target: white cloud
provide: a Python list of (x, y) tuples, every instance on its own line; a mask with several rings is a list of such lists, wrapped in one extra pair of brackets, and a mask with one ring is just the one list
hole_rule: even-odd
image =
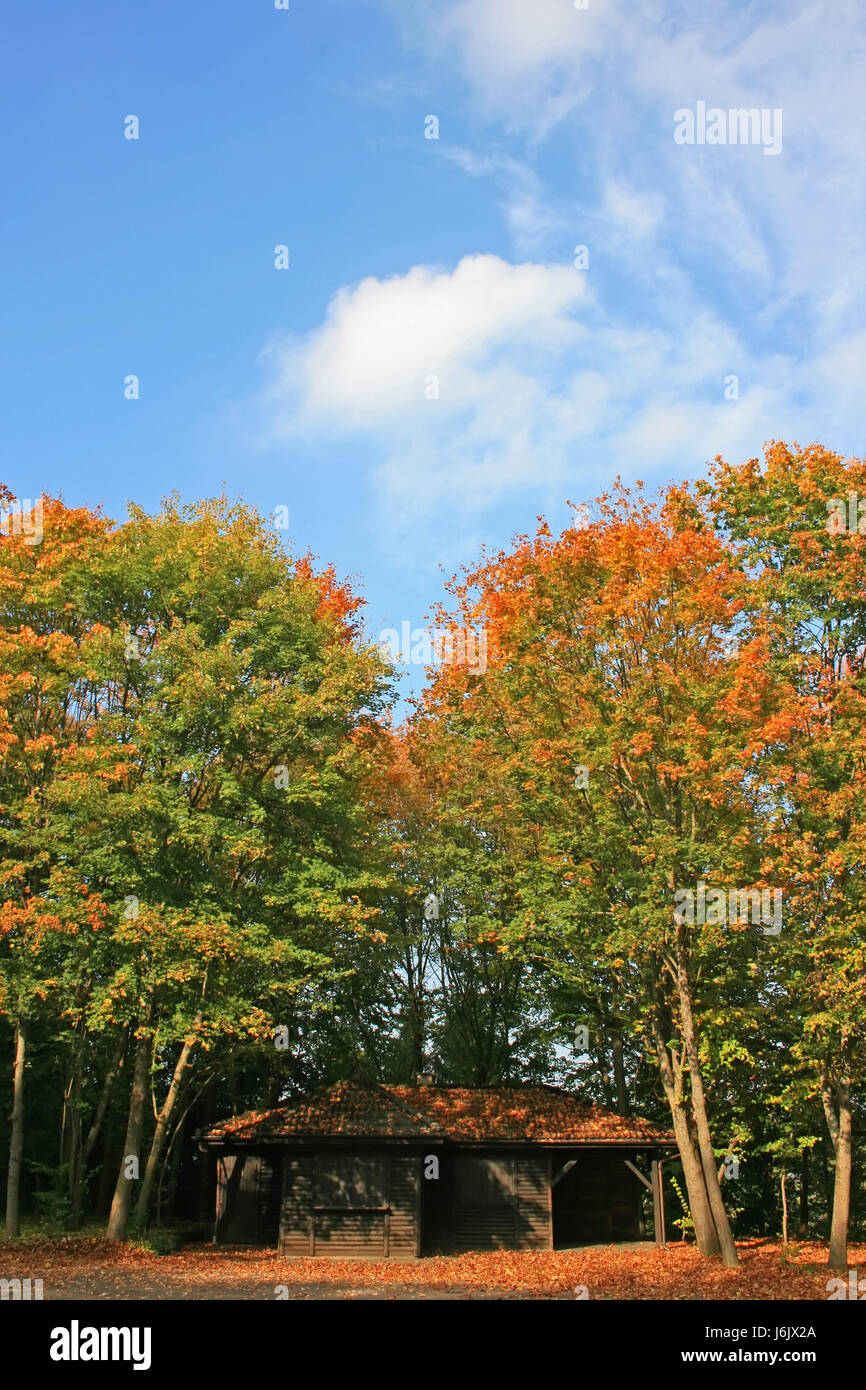
[[(365, 435), (383, 461), (374, 469), (378, 487), (396, 506), (403, 526), (436, 509), (476, 512), (516, 489), (562, 476), (566, 442), (555, 440), (551, 427), (558, 408), (556, 382), (563, 364), (579, 356), (586, 331), (575, 313), (589, 302), (584, 277), (571, 267), (509, 263), (489, 254), (466, 257), (451, 271), (420, 265), (384, 281), (371, 278), (335, 294), (322, 324), (307, 336), (273, 343), (263, 358), (271, 378), (263, 399), (271, 441), (306, 434), (335, 439)], [(438, 398), (430, 398), (430, 377), (438, 377)]]
[[(368, 279), (336, 293), (319, 328), (273, 345), (267, 360), (271, 381), (266, 402), (273, 436), (364, 437), (376, 487), (403, 526), (457, 512), (467, 535), (484, 509), (508, 499), (600, 490), (614, 473), (689, 476), (719, 451), (734, 459), (755, 454), (769, 436), (860, 446), (866, 339), (860, 326), (866, 259), (861, 230), (866, 201), (866, 158), (860, 136), (866, 25), (854, 0), (838, 0), (832, 16), (799, 0), (770, 12), (728, 4), (706, 10), (648, 0), (617, 6), (594, 0), (584, 12), (567, 0), (463, 0), (432, 8), (408, 3), (399, 21), (422, 40), (434, 71), (457, 60), (475, 111), (499, 127), (473, 150), (442, 145), (437, 152), (471, 176), (491, 179), (519, 264), (491, 255), (465, 257), (453, 270), (420, 265), (389, 279)], [(757, 147), (685, 148), (673, 142), (673, 111), (701, 99), (726, 107), (783, 108), (783, 154), (768, 160)], [(577, 242), (591, 247), (586, 277), (563, 263)], [(542, 157), (541, 143), (555, 128), (556, 154), (574, 147), (573, 165)], [(425, 378), (439, 377), (439, 400), (424, 399)], [(739, 399), (725, 400), (725, 379), (739, 378)]]
[(441, 16), (426, 11), (426, 36), (429, 41), (456, 50), (485, 113), (501, 118), (509, 128), (532, 127), (538, 136), (554, 126), (579, 104), (589, 89), (580, 71), (586, 59), (602, 50), (609, 27), (607, 0), (592, 0), (587, 10), (577, 10), (569, 0), (460, 0)]
[[(387, 280), (369, 279), (335, 294), (322, 324), (305, 337), (274, 344), (266, 358), (272, 377), (264, 397), (272, 440), (308, 433), (332, 442), (336, 453), (351, 440), (362, 440), (378, 502), (389, 519), (387, 543), (400, 551), (399, 537), (413, 534), (412, 564), (426, 565), (442, 551), (442, 521), (447, 516), (449, 533), (468, 533), (485, 510), (509, 500), (550, 508), (568, 494), (598, 492), (615, 472), (658, 479), (692, 476), (719, 451), (734, 459), (755, 454), (770, 436), (811, 441), (828, 428), (851, 432), (866, 358), (866, 333), (855, 333), (812, 360), (781, 350), (762, 355), (749, 348), (728, 321), (704, 306), (687, 321), (640, 327), (605, 310), (585, 288), (585, 277), (570, 267), (526, 263), (513, 265), (495, 256), (465, 257), (452, 271), (420, 265)], [(439, 376), (439, 399), (425, 399), (425, 377)], [(725, 387), (731, 375), (738, 377), (739, 398), (726, 400)]]
[[(322, 324), (305, 337), (273, 345), (266, 359), (273, 375), (265, 397), (273, 439), (309, 432), (336, 441), (362, 435), (380, 460), (372, 469), (376, 488), (403, 528), (450, 511), (467, 519), (521, 491), (557, 493), (570, 481), (585, 482), (583, 459), (606, 457), (615, 471), (626, 458), (640, 468), (696, 466), (720, 449), (749, 444), (750, 431), (766, 433), (761, 418), (782, 420), (787, 391), (800, 382), (792, 363), (781, 356), (764, 375), (729, 325), (705, 309), (687, 327), (639, 328), (610, 320), (586, 290), (584, 277), (570, 267), (510, 263), (494, 256), (466, 257), (451, 271), (421, 265), (388, 280), (368, 279), (334, 296)], [(744, 394), (738, 402), (724, 401), (725, 377), (738, 373)], [(439, 399), (425, 398), (425, 379), (439, 377)], [(857, 361), (858, 342), (845, 363)]]
[[(324, 324), (302, 339), (294, 338), (272, 345), (267, 355), (273, 375), (269, 398), (277, 413), (275, 429), (290, 433), (308, 426), (347, 432), (356, 428), (380, 429), (424, 419), (425, 430), (432, 414), (480, 413), (499, 386), (521, 393), (548, 355), (561, 353), (580, 333), (570, 313), (585, 295), (584, 279), (568, 266), (512, 265), (492, 255), (466, 256), (452, 272), (419, 265), (402, 275), (383, 280), (368, 278), (355, 287), (340, 290), (330, 303)], [(424, 386), (432, 375), (439, 379), (439, 400), (427, 399)]]

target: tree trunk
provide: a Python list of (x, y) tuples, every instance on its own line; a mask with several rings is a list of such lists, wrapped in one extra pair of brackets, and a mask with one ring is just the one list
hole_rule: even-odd
[(76, 1179), (81, 1164), (81, 1105), (82, 1081), (86, 1033), (83, 1014), (78, 1021), (70, 1061), (69, 1078), (65, 1088), (61, 1129), (60, 1158), (58, 1172), (58, 1191), (62, 1190), (65, 1175), (65, 1184), (70, 1203), (70, 1211), (74, 1210)]
[(697, 1245), (701, 1255), (711, 1256), (719, 1253), (720, 1245), (709, 1202), (703, 1173), (684, 1106), (682, 1066), (674, 1051), (669, 1051), (665, 1039), (665, 1033), (658, 1018), (654, 1018), (652, 1027), (663, 1085), (671, 1112), (674, 1131), (680, 1154)]
[(629, 1115), (629, 1099), (624, 1067), (623, 1042), (621, 1034), (615, 1033), (612, 1037), (613, 1068), (616, 1098), (616, 1111), (618, 1115), (625, 1117)]
[(699, 1149), (709, 1201), (724, 1263), (728, 1267), (737, 1267), (739, 1263), (738, 1255), (728, 1219), (718, 1175), (709, 1126), (694, 1019), (686, 950), (681, 927), (677, 936), (677, 967), (680, 1013), (691, 1084), (691, 1096)]
[(610, 1077), (607, 1065), (607, 1056), (605, 1044), (606, 1040), (603, 1033), (599, 1033), (596, 1046), (596, 1056), (605, 1108), (609, 1110), (612, 1106), (612, 1096), (610, 1084)]
[(24, 1140), (24, 1111), (27, 1026), (25, 1018), (19, 1014), (16, 1031), (16, 1050), (14, 1068), (13, 1102), (7, 1185), (7, 1197), (5, 1229), (7, 1237), (16, 1238), (20, 1232), (20, 1190)]
[(805, 1240), (808, 1236), (809, 1202), (809, 1165), (808, 1161), (809, 1151), (805, 1149), (801, 1151), (801, 1173), (799, 1199), (798, 1237)]
[[(196, 1153), (194, 1158), (198, 1166), (197, 1220), (204, 1223), (211, 1215), (212, 1163), (208, 1153)], [(213, 1087), (209, 1086), (204, 1094), (202, 1110), (196, 1117), (197, 1127), (203, 1130), (209, 1129), (215, 1120), (215, 1101)]]
[(781, 1176), (782, 1223), (782, 1240), (785, 1247), (788, 1243), (788, 1213), (786, 1183), (786, 1173), (783, 1169)]
[[(185, 1040), (176, 1064), (167, 1096), (158, 1116), (145, 1171), (135, 1210), (136, 1220), (143, 1224), (146, 1218), (152, 1189), (172, 1118), (190, 1062), (190, 1058), (198, 1037), (194, 1035)], [(203, 1010), (199, 1009), (195, 1022), (196, 1029), (202, 1020)]]
[(81, 1077), (80, 1072), (74, 1079), (69, 1102), (69, 1120), (67, 1154), (67, 1191), (70, 1201), (70, 1210), (74, 1204), (74, 1194), (77, 1183), (77, 1176), (81, 1168)]
[(821, 1158), (820, 1172), (825, 1206), (828, 1215), (827, 1224), (827, 1230), (829, 1233), (829, 1221), (833, 1203), (833, 1176), (831, 1170), (831, 1157), (833, 1153), (833, 1144), (832, 1139), (826, 1130), (822, 1133), (820, 1154)]
[(81, 1225), (85, 1185), (87, 1174), (87, 1166), (103, 1124), (115, 1082), (123, 1067), (128, 1037), (128, 1026), (124, 1024), (118, 1030), (115, 1049), (104, 1078), (97, 1107), (85, 1141), (79, 1153), (75, 1168), (70, 1177), (71, 1188), (72, 1222), (73, 1228)]
[(848, 1085), (843, 1083), (837, 1087), (839, 1102), (838, 1125), (835, 1140), (835, 1173), (833, 1203), (828, 1264), (833, 1269), (843, 1270), (847, 1268), (847, 1253), (852, 1165), (852, 1111)]
[(118, 1118), (110, 1114), (103, 1131), (101, 1162), (99, 1170), (99, 1177), (92, 1210), (100, 1221), (107, 1221), (110, 1210), (114, 1184), (112, 1176), (120, 1149), (120, 1142)]
[(184, 1135), (184, 1130), (188, 1114), (188, 1110), (181, 1117), (172, 1136), (160, 1179), (160, 1191), (157, 1198), (157, 1224), (161, 1225), (163, 1217), (163, 1209), (161, 1205), (161, 1188), (165, 1174), (166, 1167), (168, 1167), (168, 1180), (166, 1188), (165, 1207), (169, 1221), (174, 1217), (178, 1184), (182, 1162)]
[(152, 1013), (151, 1003), (141, 1024), (141, 1032), (136, 1042), (134, 1068), (128, 1115), (127, 1130), (106, 1233), (108, 1239), (122, 1241), (126, 1236), (132, 1193), (132, 1185), (135, 1179), (126, 1175), (126, 1159), (131, 1156), (138, 1158), (141, 1138), (144, 1110), (147, 1095), (152, 1041), (148, 1030)]
[(415, 946), (413, 929), (402, 914), (401, 929), (406, 941), (404, 952), (404, 967), (406, 979), (406, 1012), (408, 1039), (408, 1079), (413, 1083), (417, 1074), (425, 1072), (426, 1002), (423, 962), (424, 952), (424, 934), (422, 929), (419, 945)]

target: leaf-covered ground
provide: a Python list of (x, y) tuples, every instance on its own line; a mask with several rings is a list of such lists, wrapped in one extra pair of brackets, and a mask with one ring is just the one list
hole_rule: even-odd
[[(289, 1298), (330, 1299), (519, 1298), (574, 1299), (578, 1288), (585, 1285), (590, 1299), (683, 1300), (732, 1299), (825, 1300), (831, 1271), (826, 1268), (827, 1247), (816, 1242), (791, 1245), (784, 1254), (778, 1241), (752, 1240), (740, 1241), (741, 1269), (725, 1270), (719, 1261), (703, 1261), (692, 1246), (677, 1244), (662, 1252), (650, 1245), (588, 1248), (555, 1252), (495, 1252), (431, 1258), (409, 1263), (277, 1258), (276, 1251), (190, 1244), (174, 1254), (158, 1256), (97, 1239), (76, 1237), (24, 1240), (0, 1246), (0, 1278), (43, 1278), (44, 1299), (275, 1299), (278, 1285), (287, 1286)], [(849, 1263), (866, 1277), (866, 1244), (849, 1248)]]

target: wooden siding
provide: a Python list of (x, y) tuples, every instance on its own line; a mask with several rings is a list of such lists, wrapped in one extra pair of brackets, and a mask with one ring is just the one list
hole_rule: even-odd
[(259, 1241), (269, 1247), (278, 1245), (281, 1199), (281, 1155), (272, 1153), (261, 1157), (259, 1169)]
[(419, 1193), (422, 1159), (416, 1154), (391, 1154), (389, 1160), (389, 1200), (390, 1210), (388, 1256), (399, 1259), (414, 1258), (420, 1254)]
[(314, 1212), (314, 1255), (344, 1258), (384, 1258), (386, 1251), (385, 1212), (352, 1210), (326, 1211), (317, 1208)]
[(309, 1155), (294, 1156), (286, 1154), (283, 1166), (283, 1185), (280, 1222), (279, 1254), (286, 1256), (308, 1256), (314, 1254), (313, 1227), (313, 1159)]
[(418, 1202), (419, 1156), (411, 1154), (368, 1153), (343, 1155), (324, 1149), (308, 1155), (287, 1158), (284, 1167), (279, 1250), (285, 1256), (313, 1255), (340, 1258), (415, 1258), (419, 1252)]
[(549, 1165), (547, 1155), (481, 1153), (448, 1155), (440, 1157), (440, 1179), (424, 1183), (423, 1251), (427, 1254), (437, 1250), (456, 1252), (499, 1249), (551, 1249), (551, 1227), (548, 1188)]
[(515, 1158), (515, 1194), (517, 1199), (519, 1248), (542, 1249), (552, 1249), (552, 1240), (549, 1199), (549, 1161), (546, 1155), (539, 1156), (523, 1156)]
[[(439, 1178), (424, 1179), (424, 1152), (369, 1147), (356, 1150), (325, 1148), (305, 1151), (277, 1150), (220, 1156), (217, 1167), (217, 1241), (230, 1244), (277, 1245), (281, 1255), (409, 1259), (439, 1250), (456, 1252), (497, 1249), (539, 1249), (639, 1238), (641, 1189), (625, 1165), (623, 1151), (574, 1150), (556, 1152), (438, 1151)], [(572, 1158), (575, 1164), (552, 1190), (551, 1181)]]
[(277, 1243), (279, 1226), (280, 1156), (247, 1153), (238, 1155), (227, 1154), (220, 1157), (217, 1166), (216, 1238), (221, 1243), (271, 1246)]

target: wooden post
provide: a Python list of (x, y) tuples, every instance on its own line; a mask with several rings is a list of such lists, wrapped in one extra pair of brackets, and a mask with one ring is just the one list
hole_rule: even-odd
[(651, 1163), (652, 1192), (653, 1202), (654, 1230), (655, 1243), (657, 1247), (664, 1248), (663, 1211), (663, 1201), (659, 1163), (657, 1159), (653, 1159)]
[(287, 1152), (282, 1163), (280, 1210), (278, 1234), (278, 1257), (283, 1258), (285, 1251), (285, 1244), (290, 1184), (290, 1160)]
[(659, 1182), (659, 1161), (654, 1157), (651, 1164), (652, 1180), (652, 1227), (656, 1240), (656, 1245), (662, 1244), (662, 1225), (659, 1214), (662, 1203), (662, 1186)]
[(425, 1159), (423, 1155), (413, 1155), (415, 1227), (415, 1239), (414, 1252), (416, 1258), (420, 1258), (422, 1253), (423, 1187), (424, 1181), (423, 1172), (425, 1164)]
[(548, 1249), (552, 1251), (555, 1249), (554, 1227), (553, 1216), (553, 1205), (552, 1156), (548, 1155), (547, 1160), (547, 1188), (548, 1210)]
[(391, 1195), (391, 1157), (389, 1153), (383, 1160), (384, 1180), (384, 1188), (383, 1197), (385, 1205), (384, 1218), (384, 1258), (390, 1258), (390, 1225), (391, 1209), (390, 1205)]
[(218, 1242), (218, 1231), (220, 1219), (222, 1212), (222, 1201), (225, 1190), (226, 1179), (225, 1170), (225, 1161), (223, 1155), (218, 1155), (216, 1167), (216, 1191), (215, 1214), (211, 1244), (215, 1246)]

